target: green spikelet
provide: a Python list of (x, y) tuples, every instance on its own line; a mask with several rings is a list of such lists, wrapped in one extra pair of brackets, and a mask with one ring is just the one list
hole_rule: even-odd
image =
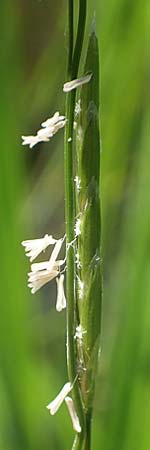
[(78, 238), (77, 250), (78, 254), (78, 287), (77, 291), (79, 314), (82, 335), (78, 343), (78, 353), (80, 372), (80, 381), (84, 407), (88, 418), (91, 414), (93, 401), (95, 377), (100, 340), (101, 306), (102, 289), (101, 272), (100, 238), (101, 234), (100, 199), (100, 142), (99, 119), (99, 65), (98, 42), (94, 29), (92, 32), (89, 41), (84, 71), (84, 75), (88, 72), (92, 72), (92, 77), (89, 83), (82, 86), (79, 99), (80, 111), (77, 121), (77, 175), (80, 186), (78, 190), (77, 199), (77, 212), (80, 222), (81, 232)]

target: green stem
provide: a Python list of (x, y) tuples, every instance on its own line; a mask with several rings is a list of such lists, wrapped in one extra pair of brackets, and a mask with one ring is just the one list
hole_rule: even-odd
[[(66, 238), (67, 244), (73, 241), (74, 237), (74, 184), (73, 161), (73, 152), (72, 141), (67, 142), (70, 137), (72, 139), (73, 128), (72, 126), (74, 114), (74, 105), (75, 101), (74, 98), (75, 94), (71, 92), (71, 93), (67, 95), (66, 109), (66, 113), (67, 121), (65, 135), (65, 153), (64, 157), (65, 171), (65, 186), (66, 208)], [(74, 284), (74, 248), (72, 244), (67, 250), (67, 287), (66, 285), (67, 293), (67, 358), (69, 377), (70, 380), (73, 384), (76, 374), (76, 368), (74, 350), (74, 317), (75, 313)]]
[(68, 5), (68, 25), (69, 31), (68, 29), (69, 34), (68, 47), (69, 47), (68, 56), (68, 72), (67, 70), (68, 75), (68, 79), (70, 79), (71, 75), (72, 62), (73, 46), (73, 0), (69, 0)]
[[(64, 164), (65, 168), (65, 196), (66, 230), (66, 243), (68, 244), (74, 240), (75, 213), (74, 210), (74, 167), (73, 144), (73, 131), (74, 113), (76, 92), (75, 90), (67, 94), (66, 107), (66, 116), (67, 122), (66, 124), (65, 139)], [(72, 245), (67, 248), (67, 280), (66, 284), (67, 298), (67, 358), (68, 374), (70, 382), (73, 383), (77, 374), (76, 353), (74, 336), (76, 324), (75, 321), (75, 261), (74, 246)], [(68, 66), (68, 77), (69, 79), (77, 76), (83, 42), (85, 23), (86, 9), (86, 0), (80, 0), (78, 26), (77, 37), (75, 47), (74, 56), (72, 60), (73, 36), (73, 1), (69, 0), (69, 43)], [(84, 417), (80, 392), (78, 382), (75, 382), (73, 390), (73, 395), (75, 406), (80, 422), (82, 429), (84, 429)], [(81, 448), (82, 434), (76, 439), (79, 441), (79, 447), (75, 447), (75, 449)]]
[(91, 417), (92, 415), (91, 410), (90, 412), (86, 414), (86, 435), (84, 445), (84, 450), (90, 450), (91, 448)]
[(74, 440), (72, 450), (81, 450), (82, 448), (84, 437), (84, 431), (83, 433), (77, 434)]
[(83, 450), (90, 450), (91, 448), (91, 421), (92, 413), (90, 409), (90, 412), (86, 414), (86, 431), (87, 432), (76, 435), (73, 445), (72, 450), (80, 450), (82, 447), (83, 444)]
[(72, 77), (72, 78), (77, 77), (79, 65), (81, 54), (83, 42), (85, 28), (86, 16), (86, 7), (87, 1), (85, 0), (80, 0), (79, 10), (79, 14), (78, 25), (77, 35), (74, 53), (73, 58)]

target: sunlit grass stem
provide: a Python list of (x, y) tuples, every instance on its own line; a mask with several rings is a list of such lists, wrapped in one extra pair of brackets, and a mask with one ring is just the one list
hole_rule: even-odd
[[(74, 246), (72, 245), (68, 247), (68, 243), (72, 242), (74, 238), (75, 210), (74, 203), (74, 167), (73, 144), (73, 130), (74, 114), (76, 91), (73, 91), (67, 94), (66, 105), (66, 120), (67, 118), (65, 137), (64, 163), (65, 173), (65, 200), (66, 222), (67, 261), (67, 279), (66, 283), (67, 299), (67, 360), (69, 380), (73, 383), (77, 373), (74, 335), (75, 331), (75, 261)], [(68, 5), (69, 9), (69, 39), (68, 46), (69, 50), (68, 57), (68, 68), (67, 79), (70, 80), (77, 76), (79, 65), (83, 41), (86, 15), (86, 0), (80, 0), (79, 9), (78, 29), (74, 53), (73, 52), (73, 2), (70, 0)], [(82, 429), (84, 428), (84, 418), (78, 381), (74, 384), (73, 395), (76, 409)], [(81, 445), (83, 437), (83, 431), (74, 445), (74, 449), (81, 448)], [(79, 447), (77, 441), (79, 441)]]

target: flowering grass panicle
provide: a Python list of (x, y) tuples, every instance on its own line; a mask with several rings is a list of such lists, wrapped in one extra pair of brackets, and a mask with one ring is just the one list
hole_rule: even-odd
[[(40, 142), (48, 142), (61, 128), (65, 128), (65, 146), (64, 156), (65, 178), (65, 199), (66, 233), (62, 238), (56, 239), (47, 234), (42, 238), (27, 240), (22, 242), (25, 252), (31, 263), (31, 269), (28, 274), (28, 284), (33, 294), (50, 281), (55, 279), (57, 288), (56, 309), (60, 313), (65, 307), (67, 311), (67, 355), (68, 381), (53, 401), (46, 406), (51, 415), (55, 414), (65, 400), (76, 435), (72, 450), (90, 450), (90, 433), (96, 370), (97, 364), (99, 344), (101, 309), (101, 287), (100, 228), (100, 148), (99, 125), (99, 75), (98, 44), (94, 28), (90, 34), (84, 73), (83, 77), (77, 78), (83, 42), (86, 14), (86, 0), (79, 0), (79, 17), (75, 45), (73, 36), (74, 14), (71, 1), (69, 1), (69, 45), (67, 82), (63, 85), (63, 91), (66, 95), (66, 115), (60, 115), (58, 111), (51, 117), (42, 122), (41, 127), (35, 136), (22, 136), (22, 145), (27, 145), (31, 148)], [(41, 253), (46, 251), (50, 245), (54, 245), (48, 260), (32, 263)], [(64, 259), (58, 259), (65, 238), (66, 240), (66, 254)], [(66, 271), (66, 296), (64, 290), (64, 275)], [(76, 103), (76, 92), (78, 88), (78, 95)], [(67, 396), (71, 391), (71, 397)]]

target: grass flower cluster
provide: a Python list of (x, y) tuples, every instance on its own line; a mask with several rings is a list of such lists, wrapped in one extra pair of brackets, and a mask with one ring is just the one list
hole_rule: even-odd
[[(31, 263), (31, 269), (28, 275), (28, 285), (33, 294), (50, 281), (56, 279), (57, 290), (56, 309), (59, 312), (66, 308), (67, 320), (67, 353), (68, 381), (54, 400), (49, 403), (47, 409), (54, 415), (65, 400), (76, 436), (73, 446), (73, 450), (90, 450), (91, 442), (91, 422), (93, 407), (94, 390), (99, 348), (102, 291), (101, 286), (101, 261), (100, 246), (101, 228), (100, 205), (100, 146), (99, 123), (99, 70), (98, 43), (95, 30), (93, 26), (89, 38), (87, 53), (83, 75), (78, 79), (78, 72), (83, 42), (86, 14), (86, 1), (81, 0), (79, 4), (79, 17), (76, 41), (74, 46), (73, 25), (74, 10), (72, 1), (69, 2), (69, 24), (68, 81), (64, 83), (63, 91), (66, 95), (66, 108), (65, 115), (61, 115), (57, 111), (53, 116), (42, 123), (41, 128), (35, 136), (22, 136), (22, 145), (27, 145), (31, 148), (40, 142), (46, 142), (63, 127), (65, 129), (64, 160), (65, 168), (66, 228), (64, 238), (56, 239), (47, 234), (42, 238), (22, 241), (25, 252)], [(32, 262), (50, 246), (54, 247), (48, 260), (40, 262)], [(64, 259), (58, 259), (64, 240), (66, 240), (66, 253)], [(66, 294), (64, 290), (64, 281), (66, 271)]]

